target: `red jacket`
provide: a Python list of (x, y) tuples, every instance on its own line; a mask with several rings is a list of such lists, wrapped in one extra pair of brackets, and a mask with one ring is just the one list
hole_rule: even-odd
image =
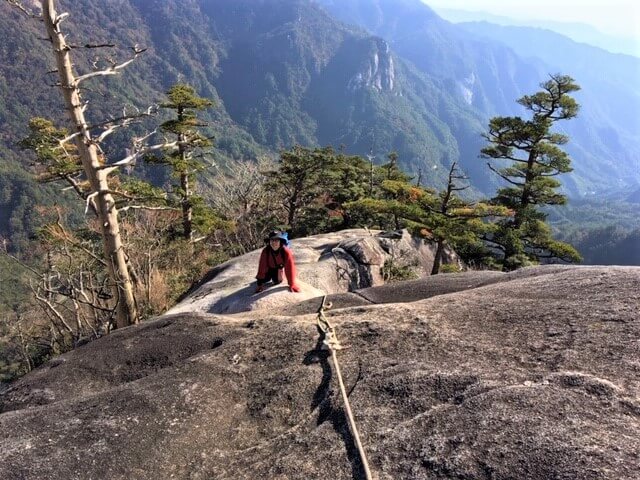
[(256, 277), (257, 279), (261, 280), (266, 278), (268, 270), (273, 268), (277, 268), (283, 264), (289, 287), (290, 286), (295, 286), (296, 269), (293, 255), (290, 249), (282, 245), (275, 254), (269, 245), (262, 250), (259, 262), (258, 273)]

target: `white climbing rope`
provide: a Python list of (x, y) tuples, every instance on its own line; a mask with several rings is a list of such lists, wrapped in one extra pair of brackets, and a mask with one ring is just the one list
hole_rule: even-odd
[(318, 312), (317, 324), (319, 329), (323, 332), (324, 336), (323, 344), (327, 346), (330, 351), (333, 362), (339, 383), (340, 389), (345, 407), (351, 430), (354, 439), (357, 447), (367, 480), (372, 480), (372, 477), (368, 462), (351, 409), (336, 353), (339, 350), (343, 348), (338, 339), (334, 328), (324, 315), (324, 308), (330, 308), (331, 304), (325, 307), (326, 296), (324, 296)]

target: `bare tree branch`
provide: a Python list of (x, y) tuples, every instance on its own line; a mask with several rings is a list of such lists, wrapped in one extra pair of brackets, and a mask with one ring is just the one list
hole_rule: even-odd
[(100, 48), (114, 48), (117, 46), (114, 44), (105, 43), (103, 44), (96, 44), (74, 45), (68, 45), (68, 47), (72, 49), (83, 48), (89, 49)]
[(82, 188), (79, 183), (73, 176), (69, 175), (65, 175), (63, 179), (71, 185), (61, 190), (65, 191), (69, 189), (73, 189), (80, 198), (85, 199), (86, 195), (86, 193)]
[(20, 0), (5, 0), (9, 3), (8, 4), (18, 9), (19, 10), (28, 17), (31, 18), (40, 18), (42, 14), (38, 13), (35, 13), (25, 7), (24, 6)]
[(68, 12), (64, 12), (64, 13), (58, 15), (55, 19), (54, 23), (57, 27), (63, 21), (70, 16)]
[[(64, 150), (64, 144), (70, 142), (68, 141), (74, 140), (74, 139), (82, 134), (81, 132), (76, 132), (60, 140), (59, 139), (59, 144), (62, 149)], [(66, 151), (65, 149), (65, 153), (67, 153)]]
[(30, 281), (30, 288), (36, 299), (41, 305), (44, 310), (52, 314), (57, 318), (67, 331), (73, 335), (73, 329), (69, 326), (64, 317), (58, 310), (54, 304), (48, 299), (40, 294), (40, 288), (36, 289)]
[(56, 223), (65, 241), (69, 243), (74, 247), (80, 249), (92, 258), (104, 266), (106, 266), (106, 262), (101, 258), (75, 240), (68, 234), (61, 221), (59, 211), (57, 216)]
[(100, 170), (105, 170), (108, 174), (116, 170), (120, 167), (134, 164), (137, 159), (141, 156), (156, 150), (164, 149), (177, 148), (181, 142), (177, 141), (169, 142), (143, 147), (139, 147), (140, 143), (155, 133), (155, 131), (140, 139), (136, 139), (134, 142), (134, 151), (122, 159), (116, 162), (99, 167)]
[(126, 211), (131, 209), (132, 210), (153, 210), (174, 211), (181, 211), (181, 208), (162, 206), (156, 206), (158, 207), (139, 205), (129, 205), (119, 208), (120, 212)]
[(38, 277), (41, 276), (41, 272), (38, 271), (28, 265), (15, 256), (9, 253), (8, 252), (7, 242), (6, 239), (3, 243), (2, 253), (6, 256), (14, 261), (24, 268), (28, 270)]
[(131, 47), (134, 53), (133, 57), (126, 61), (122, 63), (118, 64), (113, 64), (109, 67), (105, 69), (89, 73), (76, 77), (74, 86), (78, 86), (86, 80), (99, 76), (105, 76), (114, 75), (134, 61), (140, 54), (147, 50), (147, 48), (141, 49), (136, 45), (133, 47)]
[(88, 211), (90, 203), (92, 208), (95, 211), (97, 211), (97, 206), (95, 203), (95, 199), (99, 193), (97, 190), (86, 197), (85, 214), (85, 216)]
[[(146, 111), (133, 114), (128, 114), (124, 110), (122, 116), (97, 124), (87, 127), (92, 130), (98, 128), (103, 128), (105, 129), (99, 136), (94, 139), (94, 142), (101, 143), (109, 135), (119, 128), (122, 128), (131, 125), (135, 120), (155, 115), (157, 107), (156, 105), (151, 105)], [(148, 138), (149, 136), (143, 137)]]

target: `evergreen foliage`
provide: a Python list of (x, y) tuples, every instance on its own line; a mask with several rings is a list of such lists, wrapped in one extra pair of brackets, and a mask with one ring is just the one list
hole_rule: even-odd
[(570, 158), (559, 146), (568, 142), (568, 136), (550, 131), (555, 122), (576, 117), (579, 108), (578, 104), (569, 94), (580, 89), (570, 76), (552, 75), (550, 79), (541, 85), (542, 90), (532, 95), (525, 95), (517, 101), (533, 114), (528, 121), (518, 117), (495, 117), (490, 121), (488, 132), (484, 138), (491, 144), (482, 149), (482, 157), (491, 159), (511, 161), (510, 165), (497, 169), (489, 162), (489, 168), (500, 176), (509, 185), (499, 189), (493, 202), (514, 211), (513, 217), (501, 220), (498, 229), (490, 239), (502, 252), (504, 269), (510, 270), (542, 258), (556, 258), (566, 261), (580, 261), (580, 255), (572, 246), (552, 239), (550, 227), (545, 223), (547, 215), (540, 208), (549, 205), (561, 205), (566, 203), (566, 197), (557, 191), (561, 184), (554, 177), (571, 171)]
[(35, 151), (36, 161), (34, 167), (36, 180), (43, 183), (62, 181), (70, 185), (77, 195), (85, 200), (92, 190), (84, 175), (83, 167), (77, 152), (77, 148), (73, 142), (64, 142), (70, 136), (65, 128), (57, 128), (52, 121), (41, 117), (35, 117), (29, 120), (29, 135), (18, 142), (21, 149)]
[(314, 230), (315, 226), (310, 224), (312, 218), (317, 219), (318, 210), (322, 210), (324, 206), (323, 196), (330, 191), (330, 187), (336, 175), (329, 173), (334, 170), (337, 164), (337, 160), (333, 147), (315, 148), (308, 148), (300, 146), (295, 146), (290, 150), (281, 151), (280, 160), (277, 169), (266, 172), (268, 180), (267, 188), (271, 193), (273, 203), (282, 207), (286, 213), (284, 222), (294, 235), (299, 235)]
[(176, 84), (169, 89), (167, 93), (168, 100), (160, 105), (162, 108), (171, 110), (175, 112), (175, 117), (162, 123), (161, 130), (177, 139), (177, 147), (166, 150), (162, 156), (148, 156), (147, 161), (169, 166), (173, 176), (177, 182), (173, 187), (172, 194), (176, 197), (176, 202), (182, 212), (182, 235), (188, 241), (193, 241), (195, 228), (202, 234), (207, 234), (222, 223), (213, 211), (196, 192), (196, 183), (197, 175), (202, 175), (206, 168), (203, 159), (207, 148), (213, 145), (211, 140), (203, 135), (199, 129), (208, 125), (196, 117), (196, 112), (204, 110), (214, 104), (211, 100), (197, 96), (193, 87), (185, 84)]
[(467, 261), (472, 261), (478, 265), (491, 264), (490, 253), (485, 246), (483, 236), (495, 230), (495, 223), (488, 220), (510, 214), (507, 208), (482, 202), (470, 202), (459, 197), (456, 192), (468, 188), (464, 186), (456, 186), (456, 180), (466, 178), (458, 174), (455, 163), (451, 166), (447, 188), (439, 193), (411, 184), (411, 178), (395, 170), (395, 154), (389, 154), (390, 163), (377, 167), (377, 173), (382, 179), (373, 193), (376, 198), (368, 197), (348, 203), (345, 207), (360, 226), (373, 226), (377, 228), (388, 229), (410, 228), (414, 232), (436, 243), (435, 263), (431, 274), (438, 274), (445, 246), (450, 246)]

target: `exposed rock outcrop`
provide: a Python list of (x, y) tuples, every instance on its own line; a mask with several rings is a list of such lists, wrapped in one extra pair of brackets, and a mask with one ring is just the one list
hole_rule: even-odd
[[(424, 276), (430, 272), (434, 259), (435, 246), (421, 239), (412, 237), (406, 230), (386, 233), (361, 229), (354, 229), (293, 240), (292, 247), (298, 271), (298, 283), (302, 288), (301, 292), (292, 295), (285, 286), (275, 287), (255, 295), (255, 281), (260, 249), (235, 258), (215, 268), (194, 292), (172, 309), (168, 313), (193, 312), (220, 313), (227, 314), (265, 309), (269, 309), (273, 312), (283, 307), (326, 294), (341, 293), (384, 284), (382, 271), (386, 261), (411, 269), (417, 277)], [(460, 262), (454, 254), (449, 252), (446, 261), (450, 263)]]
[(390, 92), (394, 90), (395, 82), (395, 67), (388, 43), (380, 38), (375, 38), (374, 49), (366, 65), (348, 82), (348, 88), (352, 90), (362, 89), (366, 87), (381, 91), (386, 91)]
[[(351, 402), (374, 476), (379, 480), (422, 479), (499, 479), (632, 480), (640, 478), (640, 303), (640, 267), (569, 267), (543, 266), (505, 274), (497, 272), (464, 272), (335, 294), (328, 316), (346, 348), (338, 353)], [(284, 307), (279, 315), (265, 308), (234, 315), (182, 312), (124, 329), (59, 357), (0, 392), (0, 479), (220, 479), (364, 479), (337, 391), (335, 371), (320, 343), (313, 312), (320, 298)], [(212, 279), (236, 268), (230, 263)], [(305, 247), (296, 241), (302, 259)]]

